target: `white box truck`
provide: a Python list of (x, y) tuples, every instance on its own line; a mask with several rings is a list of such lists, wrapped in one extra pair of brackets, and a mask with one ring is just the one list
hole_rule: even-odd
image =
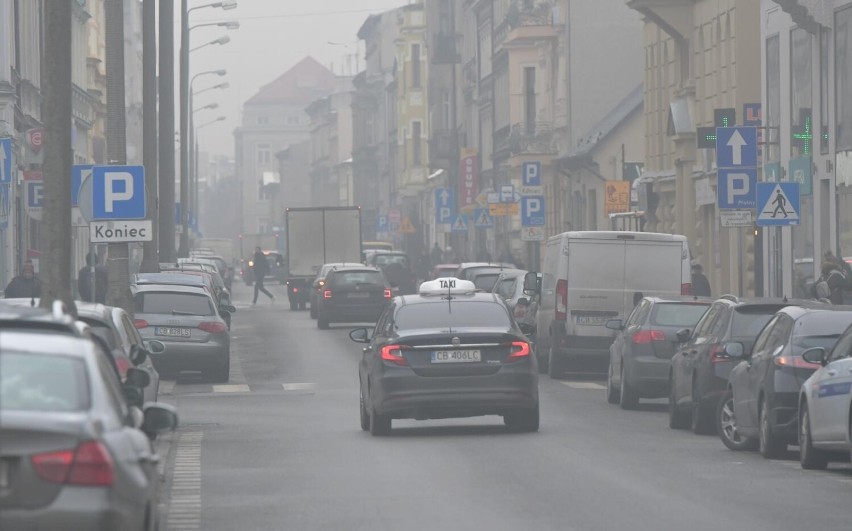
[(360, 207), (317, 207), (315, 208), (287, 208), (286, 213), (286, 250), (288, 278), (287, 282), (289, 303), (292, 310), (307, 308), (312, 283), (323, 264), (335, 262), (361, 263), (361, 231)]
[(637, 232), (580, 231), (563, 233), (548, 239), (542, 268), (541, 297), (536, 319), (537, 331), (537, 353), (542, 364), (554, 378), (567, 370), (578, 372), (603, 372), (608, 368), (610, 346), (616, 333), (604, 326), (609, 319), (626, 319), (634, 307), (634, 297), (641, 293), (645, 296), (678, 296), (691, 294), (690, 253), (686, 236)]

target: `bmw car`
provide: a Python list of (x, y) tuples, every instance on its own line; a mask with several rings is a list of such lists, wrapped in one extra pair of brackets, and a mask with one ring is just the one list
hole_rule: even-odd
[(539, 429), (538, 367), (528, 340), (501, 298), (495, 294), (478, 292), (472, 282), (450, 277), (422, 283), (418, 294), (394, 297), (380, 317), (375, 328), (359, 328), (350, 333), (351, 340), (366, 344), (359, 366), (361, 427), (373, 435), (389, 435), (394, 419), (437, 419), (495, 415), (502, 416), (507, 427), (512, 431), (533, 432)]

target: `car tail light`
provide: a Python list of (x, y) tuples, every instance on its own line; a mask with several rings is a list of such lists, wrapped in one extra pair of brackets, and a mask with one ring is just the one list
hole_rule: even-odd
[(692, 284), (690, 283), (685, 283), (681, 284), (681, 295), (692, 295)]
[(556, 289), (556, 303), (555, 316), (556, 320), (563, 321), (567, 320), (567, 309), (568, 287), (567, 280), (561, 279), (557, 282)]
[(820, 365), (811, 363), (798, 356), (776, 356), (774, 359), (774, 365), (781, 367), (788, 367), (804, 369), (818, 369)]
[(134, 324), (135, 328), (139, 329), (143, 329), (148, 327), (149, 325), (147, 321), (143, 319), (134, 319)]
[(115, 360), (118, 371), (122, 378), (125, 376), (127, 371), (131, 366), (130, 362), (124, 357), (117, 357)]
[(227, 331), (227, 327), (224, 323), (218, 322), (203, 322), (198, 325), (198, 328), (201, 330), (213, 334), (223, 333)]
[(384, 289), (384, 298), (390, 300), (392, 297), (392, 290), (390, 289)]
[(649, 344), (654, 341), (665, 341), (666, 339), (665, 333), (659, 330), (640, 330), (634, 334), (632, 340), (634, 344)]
[(292, 289), (293, 293), (297, 293), (299, 292), (299, 288), (297, 287), (293, 287)]
[(511, 345), (512, 352), (507, 359), (507, 362), (513, 362), (530, 356), (531, 352), (529, 343), (521, 341), (513, 341)]
[(68, 450), (39, 454), (32, 456), (31, 460), (33, 468), (42, 479), (49, 482), (89, 486), (109, 486), (113, 484), (114, 474), (114, 468), (113, 461), (108, 451), (99, 441), (87, 441), (80, 444), (76, 450)]
[(408, 362), (400, 352), (406, 347), (399, 345), (388, 345), (381, 348), (380, 355), (382, 360), (402, 366), (407, 366)]
[(327, 289), (323, 291), (323, 298), (326, 299), (331, 299), (332, 297), (332, 291)]
[(719, 363), (723, 362), (730, 361), (730, 357), (725, 354), (724, 347), (720, 345), (714, 345), (710, 347), (709, 353), (710, 355), (709, 359), (710, 363)]

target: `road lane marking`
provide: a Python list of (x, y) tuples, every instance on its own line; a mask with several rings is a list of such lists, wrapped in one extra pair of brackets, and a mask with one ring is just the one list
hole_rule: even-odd
[(212, 387), (214, 393), (246, 393), (250, 392), (250, 387), (246, 384), (225, 384), (221, 385), (213, 385)]
[(233, 383), (246, 383), (246, 379), (243, 370), (243, 366), (241, 358), (239, 355), (231, 355), (229, 381)]
[(315, 392), (316, 390), (317, 384), (313, 383), (286, 383), (282, 385), (283, 389), (288, 392), (296, 392), (300, 391), (307, 392)]
[(595, 390), (605, 390), (606, 386), (598, 383), (590, 382), (561, 381), (560, 383), (564, 385), (574, 389)]
[(176, 530), (196, 531), (201, 529), (201, 445), (203, 437), (203, 432), (187, 432), (180, 435), (176, 449), (167, 520), (167, 529)]

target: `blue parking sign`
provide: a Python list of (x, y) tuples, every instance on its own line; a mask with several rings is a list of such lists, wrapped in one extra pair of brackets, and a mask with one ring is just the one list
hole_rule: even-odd
[(521, 222), (522, 226), (529, 227), (543, 226), (546, 224), (545, 215), (545, 198), (542, 194), (535, 196), (522, 196), (521, 201)]
[(74, 165), (72, 168), (72, 185), (71, 194), (72, 202), (71, 200), (72, 207), (78, 206), (78, 197), (82, 183), (86, 177), (90, 176), (92, 171), (93, 165)]
[(389, 226), (388, 216), (385, 214), (379, 214), (377, 217), (377, 221), (376, 230), (380, 233), (384, 233), (388, 232)]
[(93, 220), (121, 220), (144, 219), (146, 215), (146, 205), (144, 171), (144, 166), (96, 166), (92, 169), (93, 189)]
[(12, 183), (12, 138), (0, 138), (0, 183)]

